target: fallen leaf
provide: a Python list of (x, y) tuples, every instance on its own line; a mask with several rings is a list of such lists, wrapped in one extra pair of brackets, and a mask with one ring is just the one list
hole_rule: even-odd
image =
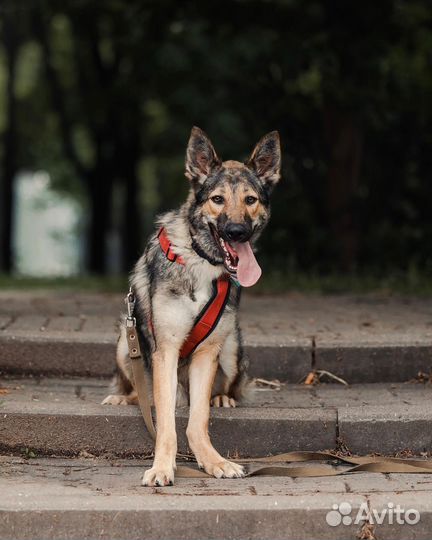
[(319, 380), (315, 372), (313, 371), (311, 371), (307, 376), (304, 383), (306, 385), (313, 385), (318, 383), (319, 381)]

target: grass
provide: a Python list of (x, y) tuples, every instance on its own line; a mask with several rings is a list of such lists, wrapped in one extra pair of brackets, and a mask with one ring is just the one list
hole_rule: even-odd
[[(276, 294), (296, 291), (304, 293), (327, 294), (335, 294), (352, 293), (356, 294), (373, 293), (390, 295), (397, 294), (420, 296), (432, 296), (432, 275), (417, 270), (401, 271), (396, 271), (380, 274), (372, 271), (368, 272), (344, 274), (338, 273), (332, 273), (324, 275), (317, 272), (304, 273), (300, 272), (284, 272), (276, 270), (265, 271), (258, 284), (253, 287), (252, 291), (257, 294)], [(37, 278), (0, 275), (0, 290), (37, 290), (50, 289), (76, 291), (123, 293), (127, 290), (128, 280), (126, 275), (106, 277), (90, 276), (81, 276), (69, 278)]]
[(41, 290), (48, 289), (95, 292), (124, 292), (128, 286), (128, 279), (126, 275), (105, 277), (97, 276), (86, 276), (47, 278), (38, 278), (26, 276), (13, 276), (0, 274), (0, 290)]
[(397, 294), (419, 296), (432, 296), (432, 275), (426, 273), (395, 271), (381, 275), (374, 272), (352, 273), (337, 273), (321, 274), (316, 272), (306, 273), (284, 273), (274, 270), (264, 275), (254, 289), (256, 293), (276, 293), (291, 291), (297, 291), (305, 293), (328, 294), (336, 294), (351, 293), (358, 294), (373, 293), (390, 295)]

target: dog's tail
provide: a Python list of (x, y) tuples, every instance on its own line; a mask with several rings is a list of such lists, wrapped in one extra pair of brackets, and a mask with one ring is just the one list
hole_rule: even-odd
[(247, 358), (243, 357), (240, 361), (238, 366), (239, 370), (237, 375), (231, 386), (229, 394), (238, 402), (243, 403), (250, 403), (254, 401), (254, 398), (256, 387), (254, 380), (250, 378), (248, 374), (249, 362)]

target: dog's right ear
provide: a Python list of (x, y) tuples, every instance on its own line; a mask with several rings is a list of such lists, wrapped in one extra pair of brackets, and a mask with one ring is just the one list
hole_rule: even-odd
[(193, 127), (191, 133), (186, 152), (185, 171), (185, 175), (189, 180), (203, 183), (209, 175), (213, 168), (220, 166), (221, 161), (218, 157), (210, 140), (203, 130), (197, 127)]

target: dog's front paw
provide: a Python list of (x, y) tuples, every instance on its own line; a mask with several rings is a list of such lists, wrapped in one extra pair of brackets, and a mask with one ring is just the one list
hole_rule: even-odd
[(240, 478), (245, 476), (245, 472), (243, 466), (226, 460), (222, 460), (222, 461), (206, 463), (200, 463), (200, 468), (203, 468), (207, 474), (211, 475), (217, 478)]
[(212, 398), (210, 404), (211, 402), (211, 406), (215, 407), (234, 408), (236, 407), (236, 401), (232, 398), (226, 395), (217, 395)]
[(135, 391), (134, 391), (127, 395), (109, 395), (103, 400), (101, 404), (106, 405), (137, 405), (138, 403), (137, 395)]
[(155, 466), (145, 472), (142, 481), (142, 486), (161, 486), (159, 487), (168, 486), (172, 486), (174, 483), (174, 468), (163, 468)]
[(126, 395), (108, 395), (101, 403), (101, 404), (106, 405), (128, 405), (129, 403)]

